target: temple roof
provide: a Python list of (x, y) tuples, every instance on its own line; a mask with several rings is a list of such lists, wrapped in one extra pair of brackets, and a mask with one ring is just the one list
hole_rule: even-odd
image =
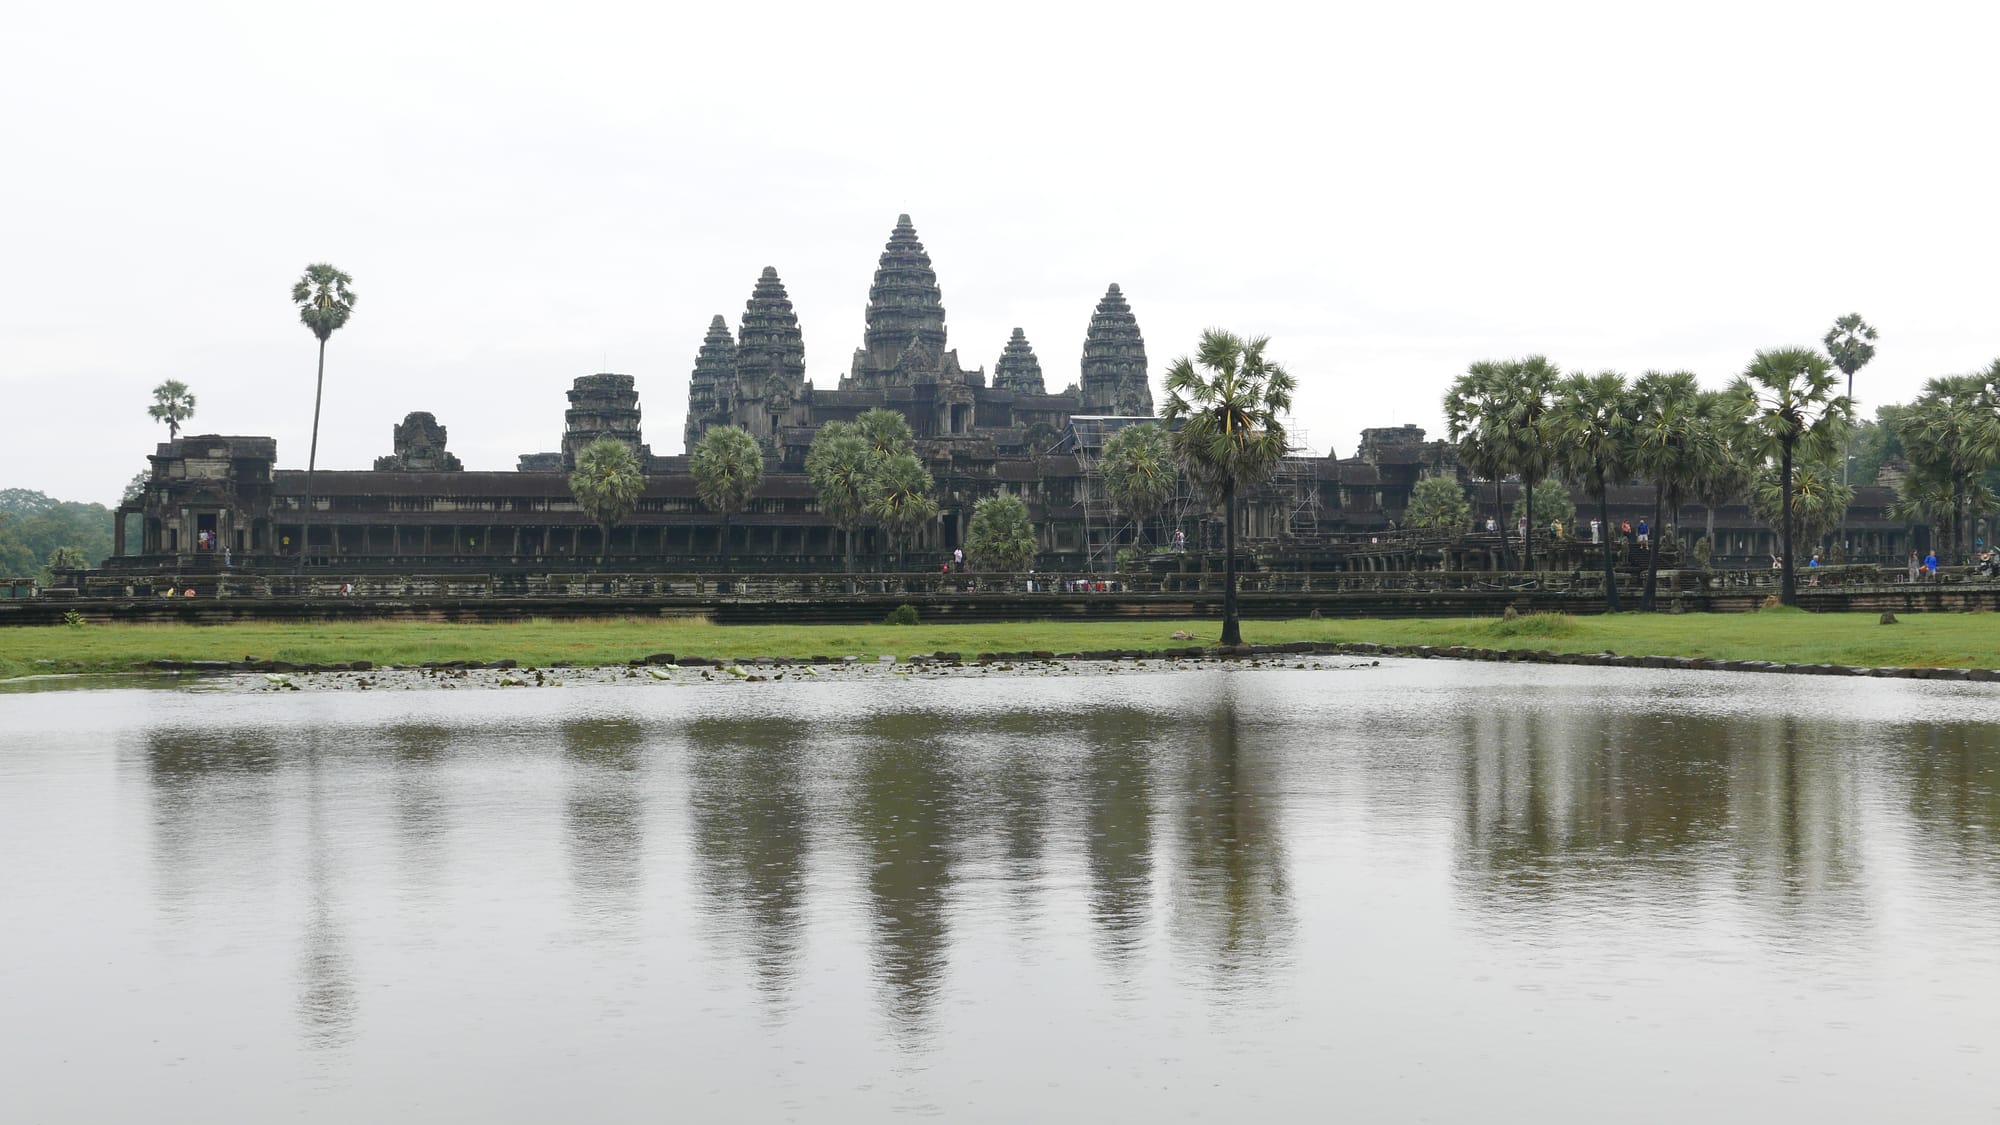
[(1041, 395), (1045, 393), (1044, 379), (1039, 362), (1022, 329), (1016, 326), (994, 369), (993, 385), (997, 388), (1021, 394)]
[(937, 278), (929, 257), (907, 214), (902, 214), (894, 228), (880, 258), (870, 290), (866, 319), (865, 346), (869, 364), (878, 369), (891, 369), (913, 344), (934, 358), (942, 356), (946, 343), (945, 314)]

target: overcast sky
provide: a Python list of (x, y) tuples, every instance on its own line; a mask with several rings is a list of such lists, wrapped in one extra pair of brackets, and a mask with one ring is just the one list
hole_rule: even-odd
[(1836, 315), (1859, 310), (1882, 330), (1879, 356), (1856, 386), (1864, 411), (1999, 357), (1995, 4), (1096, 4), (579, 4), (52, 4), (12, 6), (0, 47), (0, 485), (109, 502), (166, 432), (143, 413), (161, 379), (186, 381), (200, 400), (192, 431), (275, 435), (284, 467), (306, 463), (315, 345), (287, 299), (302, 266), (326, 259), (355, 276), (357, 312), (330, 344), (320, 466), (367, 468), (406, 411), (433, 410), (468, 468), (512, 469), (517, 453), (556, 449), (570, 380), (603, 369), (636, 375), (653, 451), (679, 453), (689, 369), (711, 315), (736, 323), (760, 269), (776, 266), (799, 310), (813, 383), (832, 388), (861, 341), (867, 285), (897, 213), (909, 212), (935, 263), (961, 363), (991, 369), (1014, 325), (1026, 329), (1053, 389), (1075, 379), (1089, 313), (1109, 282), (1122, 284), (1145, 335), (1154, 378), (1209, 325), (1265, 335), (1300, 383), (1295, 421), (1317, 450), (1351, 454), (1363, 426), (1439, 423), (1439, 395), (1468, 362), (1543, 352), (1567, 369), (1687, 369), (1720, 386), (1761, 347), (1815, 343)]

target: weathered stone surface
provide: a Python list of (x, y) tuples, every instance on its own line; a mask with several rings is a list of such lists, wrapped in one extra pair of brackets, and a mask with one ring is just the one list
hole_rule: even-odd
[(684, 434), (686, 448), (691, 450), (702, 433), (712, 426), (728, 424), (735, 399), (736, 357), (735, 340), (724, 317), (718, 314), (714, 316), (696, 358), (689, 382), (689, 405)]
[(634, 377), (626, 374), (598, 373), (577, 378), (568, 394), (570, 406), (565, 413), (565, 431), (562, 442), (562, 464), (565, 469), (574, 469), (578, 453), (597, 440), (608, 438), (621, 441), (633, 450), (643, 465), (651, 458), (650, 448), (643, 443), (640, 428), (641, 417)]
[(993, 383), (995, 388), (1021, 394), (1044, 395), (1046, 391), (1041, 366), (1022, 329), (1016, 326), (995, 367)]
[(1084, 410), (1098, 413), (1131, 416), (1155, 414), (1143, 337), (1133, 314), (1117, 283), (1112, 283), (1098, 305), (1087, 330), (1080, 381)]
[(392, 432), (394, 454), (376, 458), (373, 468), (377, 471), (440, 472), (457, 472), (463, 470), (462, 462), (447, 450), (447, 428), (437, 422), (431, 412), (418, 411), (407, 414), (402, 422), (395, 425)]

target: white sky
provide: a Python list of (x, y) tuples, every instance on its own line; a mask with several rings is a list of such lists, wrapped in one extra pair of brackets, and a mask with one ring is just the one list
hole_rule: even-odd
[(861, 341), (867, 285), (897, 212), (910, 212), (937, 268), (960, 361), (990, 370), (1013, 326), (1025, 328), (1054, 390), (1074, 379), (1089, 314), (1109, 281), (1122, 284), (1144, 331), (1155, 375), (1211, 324), (1266, 335), (1300, 383), (1295, 420), (1317, 449), (1351, 454), (1361, 427), (1412, 422), (1437, 430), (1442, 390), (1472, 360), (1545, 352), (1567, 369), (1688, 368), (1718, 386), (1762, 347), (1815, 343), (1835, 316), (1858, 309), (1883, 331), (1878, 360), (1858, 378), (1863, 407), (1911, 398), (1926, 377), (1981, 368), (1998, 354), (1994, 44), (2000, 7), (1988, 4), (1034, 4), (796, 5), (748, 5), (13, 4), (0, 44), (0, 484), (110, 502), (166, 431), (143, 414), (155, 383), (178, 377), (199, 396), (192, 431), (276, 435), (285, 467), (305, 465), (315, 344), (287, 299), (303, 265), (326, 259), (355, 275), (358, 311), (330, 346), (320, 465), (366, 468), (408, 410), (435, 411), (468, 468), (513, 468), (516, 453), (556, 449), (570, 380), (604, 368), (636, 375), (654, 452), (678, 453), (688, 373), (711, 314), (736, 322), (761, 267), (776, 266), (801, 316), (810, 379), (831, 388)]

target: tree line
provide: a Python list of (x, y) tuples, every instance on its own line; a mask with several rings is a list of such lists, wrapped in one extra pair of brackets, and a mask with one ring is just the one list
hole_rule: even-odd
[[(1712, 549), (1714, 508), (1741, 500), (1778, 535), (1782, 602), (1796, 602), (1796, 552), (1839, 527), (1853, 497), (1854, 465), (1864, 465), (1864, 484), (1891, 458), (1907, 463), (1891, 513), (1933, 526), (1947, 554), (1963, 560), (1973, 552), (1976, 515), (1996, 509), (1988, 477), (2000, 463), (2000, 360), (1979, 373), (1930, 379), (1914, 403), (1879, 409), (1876, 422), (1856, 427), (1851, 389), (1854, 375), (1874, 357), (1878, 332), (1856, 313), (1837, 319), (1818, 348), (1762, 350), (1726, 388), (1704, 392), (1688, 372), (1648, 372), (1633, 380), (1613, 371), (1564, 373), (1545, 357), (1474, 363), (1454, 381), (1443, 400), (1448, 435), (1464, 465), (1493, 487), (1496, 517), (1501, 509), (1501, 482), (1518, 477), (1525, 498), (1515, 511), (1528, 522), (1520, 543), (1528, 569), (1534, 566), (1535, 533), (1550, 525), (1534, 494), (1573, 488), (1597, 503), (1600, 525), (1609, 531), (1608, 488), (1641, 479), (1654, 485), (1653, 528), (1679, 524), (1679, 507), (1693, 499), (1710, 513), (1698, 556)], [(1413, 525), (1446, 529), (1470, 525), (1472, 511), (1454, 479), (1434, 478), (1418, 483), (1409, 514)], [(1641, 608), (1652, 609), (1656, 595), (1660, 534), (1652, 535)], [(1609, 607), (1619, 608), (1611, 554), (1603, 552)]]

